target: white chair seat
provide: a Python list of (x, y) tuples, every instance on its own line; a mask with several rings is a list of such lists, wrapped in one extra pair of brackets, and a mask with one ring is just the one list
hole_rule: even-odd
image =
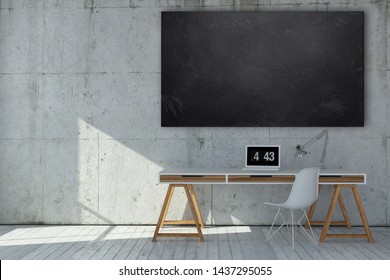
[[(278, 209), (266, 239), (268, 240), (286, 224), (288, 230), (291, 235), (292, 248), (294, 249), (294, 226), (297, 225), (301, 227), (305, 233), (313, 243), (317, 243), (313, 232), (305, 209), (315, 202), (318, 197), (319, 168), (304, 168), (296, 177), (288, 198), (284, 203), (276, 203), (266, 202), (263, 204), (278, 207)], [(283, 222), (273, 233), (271, 233), (278, 215), (282, 218)], [(300, 222), (306, 217), (311, 233), (311, 237), (306, 231)], [(299, 210), (303, 211), (303, 215), (295, 222), (294, 217), (294, 210)], [(281, 212), (282, 208), (290, 210), (290, 219), (285, 219)]]

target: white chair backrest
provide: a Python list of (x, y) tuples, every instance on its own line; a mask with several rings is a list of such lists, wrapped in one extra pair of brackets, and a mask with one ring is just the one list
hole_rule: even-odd
[(302, 169), (296, 177), (294, 182), (289, 196), (285, 203), (283, 203), (283, 206), (290, 209), (301, 209), (309, 207), (312, 203), (316, 201), (318, 197), (319, 168), (306, 168)]

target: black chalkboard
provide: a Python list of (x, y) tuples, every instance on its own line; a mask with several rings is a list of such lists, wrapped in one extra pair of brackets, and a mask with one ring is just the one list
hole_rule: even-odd
[(213, 12), (162, 12), (162, 99), (161, 104), (162, 126), (179, 127), (307, 127), (327, 127), (364, 126), (364, 12)]

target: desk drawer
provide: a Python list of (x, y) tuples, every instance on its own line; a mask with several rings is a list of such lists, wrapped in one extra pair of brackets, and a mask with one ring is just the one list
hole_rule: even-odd
[(275, 182), (280, 183), (293, 183), (295, 179), (295, 175), (229, 175), (228, 178), (228, 182), (231, 183), (252, 183), (256, 182), (263, 183), (271, 183)]
[(222, 183), (226, 182), (225, 176), (223, 175), (160, 175), (160, 182), (206, 182), (204, 183), (211, 182), (222, 182)]
[(330, 183), (334, 182), (341, 183), (364, 183), (365, 178), (364, 177), (363, 175), (350, 175), (332, 176), (320, 175), (319, 179), (319, 183)]

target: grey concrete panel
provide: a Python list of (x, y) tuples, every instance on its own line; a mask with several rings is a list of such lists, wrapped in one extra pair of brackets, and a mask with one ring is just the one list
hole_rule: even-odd
[(32, 223), (40, 223), (43, 221), (42, 214), (42, 179), (40, 161), (40, 157), (41, 145), (40, 141), (32, 140), (0, 140), (0, 151), (1, 155), (0, 170), (0, 224), (7, 224)]
[(41, 104), (42, 86), (42, 76), (37, 74), (26, 75), (20, 74), (8, 75), (0, 74), (0, 139), (39, 139), (42, 135), (42, 108)]
[(91, 109), (93, 113), (93, 117), (89, 120), (99, 131), (99, 137), (105, 139), (109, 138), (120, 139), (145, 139), (154, 138), (156, 134), (156, 130), (160, 127), (160, 84), (157, 82), (159, 74), (151, 73), (142, 74), (131, 73), (127, 74), (105, 74), (89, 75), (88, 91), (92, 97)]
[(192, 0), (178, 0), (174, 1), (166, 0), (156, 0), (156, 6), (163, 7), (198, 7), (203, 5), (202, 2), (204, 1)]
[(139, 7), (142, 3), (142, 2), (148, 3), (149, 5), (153, 4), (152, 6), (154, 6), (154, 0), (153, 3), (150, 3), (151, 1), (137, 1), (135, 2), (131, 0), (98, 0), (100, 1), (95, 1), (97, 2), (96, 5), (98, 8), (104, 7), (105, 8), (120, 8)]
[[(100, 140), (99, 149), (100, 159), (99, 166), (100, 170), (99, 181), (99, 197), (101, 214), (118, 223), (135, 223), (148, 224), (157, 222), (167, 188), (167, 184), (158, 184), (158, 172), (165, 167), (196, 166), (196, 163), (191, 164), (193, 156), (201, 158), (201, 153), (195, 152), (201, 149), (196, 140), (183, 139), (174, 141), (160, 140), (127, 140), (121, 143), (114, 140)], [(190, 218), (190, 211), (184, 191), (179, 188), (175, 193), (168, 215), (170, 219)], [(211, 190), (210, 186), (194, 186), (197, 194), (199, 203), (204, 219), (209, 223), (211, 218), (210, 207), (211, 200), (210, 196)], [(148, 211), (144, 212), (147, 207)]]
[[(384, 90), (385, 88), (385, 93), (387, 97), (387, 102), (389, 102), (390, 100), (390, 93), (389, 95), (390, 89), (390, 70), (388, 71), (386, 71), (386, 84)], [(387, 132), (386, 134), (388, 138), (390, 135), (390, 110), (387, 110), (387, 119), (386, 117), (387, 123)]]
[(135, 9), (113, 8), (111, 9), (97, 9), (95, 15), (95, 22), (93, 28), (93, 38), (90, 52), (91, 66), (91, 72), (125, 73), (130, 72), (160, 72), (160, 49), (155, 46), (160, 46), (160, 11), (152, 8), (148, 9)]
[(386, 57), (387, 65), (386, 69), (389, 70), (390, 70), (390, 50), (389, 46), (390, 38), (390, 3), (388, 2), (387, 1), (387, 6), (386, 10), (387, 14), (386, 13), (386, 18), (387, 28), (386, 26), (387, 34), (387, 38), (386, 40), (387, 46), (386, 45), (387, 50), (387, 55)]
[[(386, 185), (387, 189), (386, 194), (386, 199), (387, 203), (386, 208), (387, 209), (386, 214), (386, 225), (390, 225), (390, 189), (389, 185), (390, 179), (390, 173), (388, 169), (387, 168)], [(390, 140), (388, 137), (387, 139), (387, 151), (389, 151), (390, 149)], [(388, 152), (387, 154), (387, 166), (389, 166), (390, 160), (390, 156)]]
[(213, 195), (212, 210), (214, 223), (218, 225), (230, 224), (245, 225), (271, 224), (277, 209), (266, 206), (263, 202), (272, 201), (276, 203), (282, 202), (287, 199), (291, 185), (217, 185), (213, 185)]
[(115, 140), (99, 140), (99, 204), (100, 214), (115, 223), (145, 224), (157, 222), (158, 216), (158, 207), (165, 194), (165, 188), (157, 186), (157, 173), (162, 169), (159, 164), (154, 163), (151, 159), (155, 154), (156, 145), (154, 140), (131, 140), (121, 143)]
[(365, 82), (366, 86), (365, 93), (365, 130), (364, 132), (358, 128), (354, 129), (352, 128), (348, 128), (345, 130), (341, 128), (337, 128), (335, 132), (340, 134), (345, 132), (349, 133), (353, 137), (379, 137), (383, 135), (383, 132), (386, 128), (385, 116), (384, 115), (386, 111), (385, 101), (387, 93), (386, 92), (386, 75), (385, 71), (381, 70), (373, 70), (368, 72), (365, 76)]
[(23, 9), (42, 8), (43, 6), (43, 4), (45, 0), (36, 0), (32, 1), (18, 0), (0, 0), (0, 9)]
[[(98, 133), (92, 124), (95, 109), (96, 97), (89, 90), (89, 76), (85, 75), (44, 75), (43, 80), (43, 95), (42, 99), (43, 107), (43, 135), (44, 139), (83, 139), (98, 138)], [(80, 126), (80, 122), (87, 125)]]
[(101, 0), (97, 1), (96, 5), (98, 8), (103, 7), (108, 8), (106, 7), (117, 8), (123, 8), (128, 7), (132, 8), (147, 7), (155, 7), (156, 5), (156, 1), (154, 0)]
[(188, 128), (188, 136), (208, 138), (219, 139), (227, 139), (231, 138), (235, 139), (260, 138), (268, 138), (270, 131), (268, 127), (237, 127), (233, 128), (211, 127), (195, 127), (197, 128), (191, 127), (193, 128)]
[(76, 224), (85, 223), (108, 223), (111, 222), (99, 213), (98, 196), (99, 189), (98, 180), (98, 142), (95, 140), (45, 140), (43, 143), (42, 158), (43, 202), (43, 219), (44, 223)]
[(89, 9), (44, 9), (44, 44), (43, 71), (46, 73), (85, 73), (89, 72), (89, 56), (90, 48), (92, 48), (90, 39), (94, 13)]
[(46, 9), (51, 9), (74, 8), (87, 9), (92, 7), (96, 7), (97, 0), (82, 0), (84, 1), (76, 0), (42, 0), (40, 1), (44, 1), (43, 7)]
[(200, 138), (221, 139), (225, 139), (232, 138), (236, 139), (257, 138), (264, 138), (269, 137), (269, 128), (255, 127), (257, 128), (231, 128), (209, 127), (163, 127), (159, 126), (161, 118), (159, 113), (157, 123), (158, 127), (156, 127), (156, 138), (161, 139), (184, 138)]
[(159, 163), (162, 168), (168, 168), (188, 166), (189, 167), (214, 167), (223, 166), (227, 167), (231, 165), (225, 160), (230, 156), (226, 155), (234, 150), (223, 151), (219, 152), (215, 142), (213, 139), (199, 138), (193, 139), (157, 139), (156, 159), (155, 162)]
[(40, 73), (42, 70), (42, 51), (43, 47), (42, 43), (43, 35), (43, 13), (41, 9), (0, 9), (0, 32), (1, 36), (0, 45), (0, 73)]

